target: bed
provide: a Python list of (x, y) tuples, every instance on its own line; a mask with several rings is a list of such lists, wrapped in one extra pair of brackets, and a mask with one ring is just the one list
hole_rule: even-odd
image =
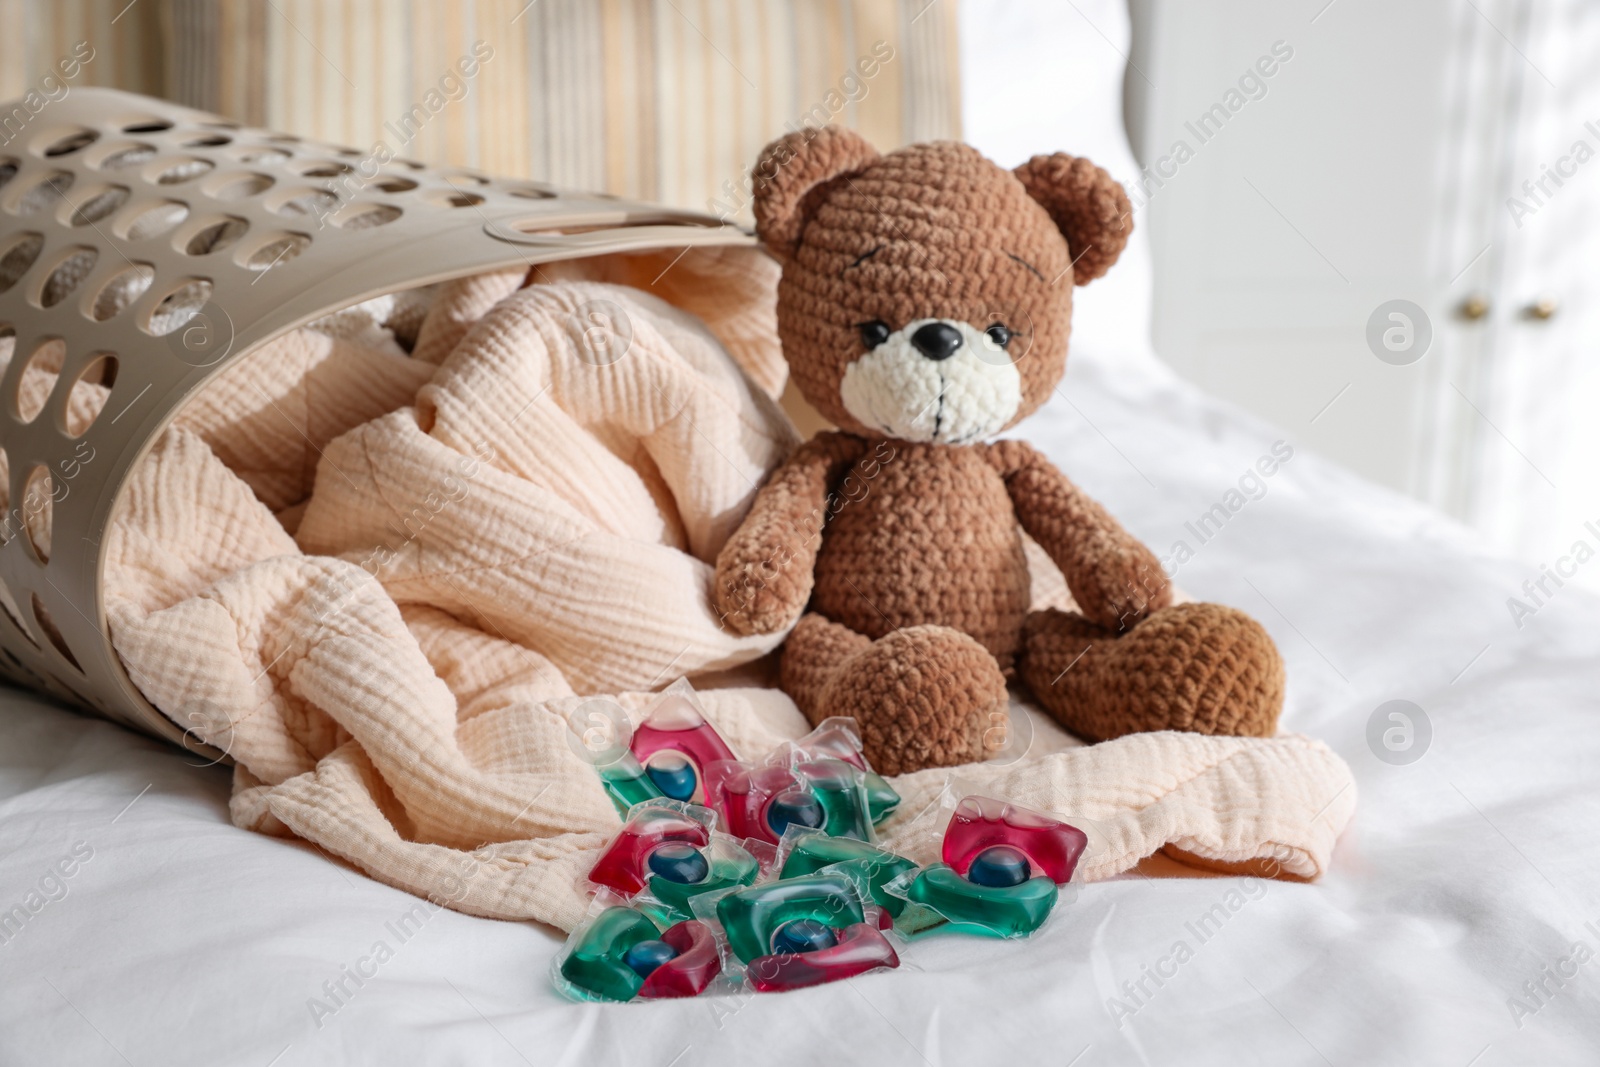
[[(1118, 272), (1082, 294), (1068, 376), (1052, 402), (1020, 430), (1163, 556), (1188, 543), (1176, 580), (1190, 594), (1239, 606), (1264, 621), (1287, 659), (1289, 687), (1282, 729), (1325, 739), (1352, 767), (1361, 799), (1327, 875), (1315, 884), (1211, 875), (1158, 855), (1127, 876), (1080, 887), (1041, 935), (1020, 944), (943, 937), (915, 944), (901, 969), (792, 994), (622, 1006), (577, 1005), (558, 998), (547, 975), (561, 938), (547, 927), (470, 918), (382, 885), (307, 845), (236, 830), (228, 820), (229, 771), (18, 690), (0, 697), (0, 1063), (334, 1064), (339, 1063), (1044, 1063), (1077, 1067), (1117, 1063), (1595, 1063), (1600, 1053), (1600, 844), (1594, 840), (1600, 704), (1600, 600), (1569, 587), (1518, 626), (1505, 603), (1537, 569), (1486, 554), (1461, 527), (1296, 448), (1294, 428), (1266, 427), (1177, 380), (1138, 336), (1148, 314), (1148, 249), (1138, 244)], [(1126, 19), (1113, 4), (1086, 7), (1109, 40), (1076, 27), (1066, 41), (1022, 32), (1022, 4), (963, 14), (970, 135), (1004, 163), (1026, 156), (1053, 122), (1072, 130), (1073, 147), (1125, 174), (1134, 168), (1112, 113), (1070, 94), (1025, 94), (972, 60), (1005, 51), (1016, 70), (1084, 65), (1111, 88)], [(1263, 489), (1201, 542), (1190, 530), (1275, 443), (1294, 451)]]
[[(1518, 630), (1503, 605), (1527, 568), (1482, 554), (1456, 526), (1299, 451), (1253, 501), (1179, 571), (1184, 588), (1256, 612), (1285, 652), (1290, 682), (1284, 728), (1325, 738), (1353, 767), (1361, 802), (1326, 878), (1314, 884), (1203, 876), (1158, 857), (1134, 875), (1085, 887), (1041, 937), (1016, 945), (949, 939), (919, 943), (903, 969), (791, 995), (621, 1007), (578, 1006), (558, 999), (546, 974), (560, 939), (546, 928), (467, 918), (376, 883), (305, 846), (238, 831), (228, 823), (228, 771), (12, 690), (0, 720), (0, 902), (7, 910), (36, 888), (52, 900), (1, 942), (0, 1061), (17, 1063), (722, 1062), (1146, 1062), (1581, 1063), (1600, 1051), (1600, 986), (1588, 972), (1600, 935), (1600, 848), (1589, 829), (1600, 808), (1592, 782), (1600, 736), (1591, 726), (1600, 685), (1600, 602), (1570, 589)], [(1155, 546), (1174, 540), (1282, 435), (1196, 394), (1150, 359), (1079, 351), (1061, 394), (1033, 425), (1032, 438)], [(1414, 702), (1432, 726), (1421, 757), (1403, 765), (1380, 761), (1367, 739), (1374, 710), (1394, 698)], [(393, 953), (360, 986), (347, 977), (381, 940)], [(345, 991), (334, 1014), (310, 1007), (341, 982)]]

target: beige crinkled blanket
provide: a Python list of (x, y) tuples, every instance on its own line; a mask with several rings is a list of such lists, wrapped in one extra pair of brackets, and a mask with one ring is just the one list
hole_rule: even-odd
[[(311, 841), (382, 881), (474, 914), (574, 926), (587, 908), (582, 883), (596, 851), (620, 825), (594, 771), (568, 742), (567, 714), (586, 694), (615, 693), (632, 712), (673, 677), (734, 669), (771, 651), (777, 638), (737, 638), (720, 629), (707, 601), (713, 561), (764, 476), (797, 441), (772, 398), (785, 378), (772, 339), (770, 266), (758, 256), (697, 252), (661, 290), (699, 318), (638, 290), (583, 278), (648, 283), (648, 256), (543, 271), (540, 284), (521, 289), (521, 271), (443, 285), (424, 312), (385, 301), (273, 341), (229, 371), (185, 410), (134, 474), (110, 535), (107, 605), (115, 646), (134, 681), (159, 710), (236, 760), (232, 817), (239, 826)], [(1295, 735), (1267, 741), (1161, 733), (1079, 748), (1035, 715), (1038, 737), (1018, 764), (962, 768), (961, 778), (999, 797), (1092, 820), (1096, 832), (1083, 877), (1109, 878), (1166, 845), (1219, 866), (1266, 860), (1291, 877), (1319, 876), (1355, 803), (1349, 770), (1324, 744)], [(741, 757), (755, 758), (808, 727), (791, 702), (774, 689), (704, 688), (707, 715)], [(930, 770), (895, 780), (906, 801), (887, 831), (889, 844), (925, 851), (904, 829), (941, 791), (947, 774)], [(48, 389), (44, 366), (25, 375), (23, 391)], [(380, 319), (414, 342), (408, 357)]]

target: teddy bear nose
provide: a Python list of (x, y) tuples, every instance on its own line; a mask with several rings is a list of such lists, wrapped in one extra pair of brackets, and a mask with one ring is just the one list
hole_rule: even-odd
[(932, 322), (919, 328), (911, 335), (911, 343), (926, 357), (935, 361), (941, 361), (952, 356), (962, 346), (962, 335), (955, 327), (943, 322)]

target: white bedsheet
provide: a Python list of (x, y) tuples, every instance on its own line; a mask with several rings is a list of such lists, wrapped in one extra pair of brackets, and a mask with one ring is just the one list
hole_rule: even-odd
[[(913, 945), (901, 970), (789, 995), (606, 1007), (566, 1004), (551, 990), (546, 971), (559, 939), (540, 927), (479, 920), (419, 905), (408, 938), (396, 933), (420, 902), (301, 846), (233, 829), (226, 816), (227, 771), (17, 692), (0, 707), (0, 910), (42, 887), (55, 897), (0, 946), (0, 1064), (631, 1063), (1073, 1064), (1154, 1063), (1513, 1064), (1600, 1063), (1600, 793), (1594, 785), (1600, 761), (1600, 600), (1565, 588), (1519, 631), (1504, 605), (1527, 569), (1482, 555), (1456, 527), (1298, 451), (1210, 542), (1200, 546), (1183, 525), (1217, 502), (1283, 433), (1263, 428), (1180, 385), (1150, 360), (1123, 354), (1115, 367), (1080, 352), (1057, 399), (1023, 429), (1164, 556), (1179, 538), (1197, 550), (1178, 575), (1186, 590), (1255, 612), (1281, 644), (1291, 680), (1284, 727), (1326, 738), (1354, 768), (1362, 802), (1323, 882), (1307, 885), (1234, 878), (1160, 876), (1177, 868), (1157, 860), (1142, 874), (1085, 887), (1038, 938), (1019, 944), (948, 938)], [(1366, 722), (1379, 703), (1401, 697), (1425, 708), (1434, 735), (1424, 758), (1405, 767), (1381, 763), (1368, 748)], [(334, 1014), (317, 1017), (308, 1003), (384, 941), (392, 953)], [(1121, 989), (1149, 967), (1176, 974), (1135, 999)], [(1203, 942), (1190, 927), (1220, 903), (1226, 916)], [(72, 876), (50, 880), (63, 859)], [(1537, 1002), (1523, 986), (1545, 983)]]

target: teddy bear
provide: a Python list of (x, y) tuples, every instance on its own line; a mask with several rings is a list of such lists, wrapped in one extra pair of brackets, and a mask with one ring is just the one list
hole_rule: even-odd
[[(1011, 678), (1070, 732), (1092, 742), (1157, 729), (1263, 737), (1274, 734), (1285, 688), (1282, 661), (1265, 629), (1238, 609), (1210, 603), (1174, 603), (1169, 581), (1155, 556), (1030, 445), (996, 436), (1029, 416), (1050, 396), (1065, 372), (1074, 285), (1086, 285), (1114, 266), (1131, 233), (1131, 208), (1121, 185), (1088, 159), (1041, 154), (1009, 172), (960, 142), (923, 143), (882, 155), (852, 130), (827, 126), (792, 132), (766, 147), (753, 171), (756, 237), (780, 265), (776, 327), (797, 390), (838, 429), (817, 434), (770, 475), (716, 561), (714, 605), (725, 626), (742, 635), (789, 632), (779, 652), (779, 684), (813, 723), (835, 715), (855, 718), (873, 767), (888, 775), (985, 759), (1005, 732)], [(1078, 610), (1031, 610), (1024, 532), (1059, 566)]]

